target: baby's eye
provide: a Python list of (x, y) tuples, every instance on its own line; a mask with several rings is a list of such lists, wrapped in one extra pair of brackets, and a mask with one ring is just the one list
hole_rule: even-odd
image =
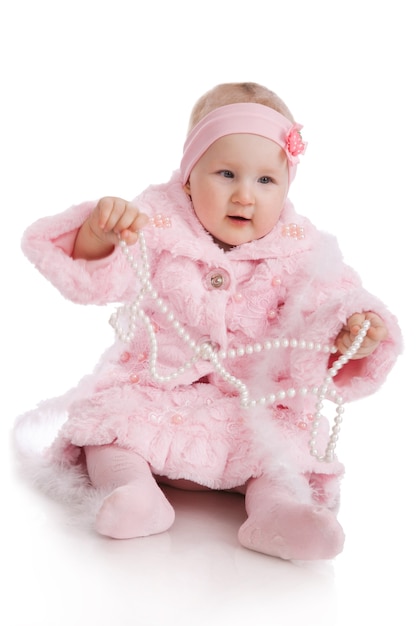
[(219, 172), (223, 177), (228, 178), (233, 178), (234, 176), (234, 174), (229, 170), (222, 170)]
[(267, 184), (271, 182), (272, 182), (272, 178), (268, 176), (263, 176), (259, 178), (259, 182), (263, 184)]

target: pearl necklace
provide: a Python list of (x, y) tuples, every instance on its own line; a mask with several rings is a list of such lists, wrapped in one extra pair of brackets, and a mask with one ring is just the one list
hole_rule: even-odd
[[(334, 454), (344, 413), (344, 401), (335, 389), (329, 389), (332, 379), (338, 372), (354, 355), (360, 347), (370, 325), (369, 320), (365, 321), (350, 348), (333, 363), (320, 386), (283, 389), (257, 399), (251, 398), (248, 388), (244, 382), (230, 373), (222, 363), (226, 359), (232, 359), (280, 348), (299, 349), (327, 353), (335, 353), (337, 348), (301, 339), (274, 338), (261, 343), (257, 342), (225, 351), (217, 349), (212, 342), (204, 340), (197, 341), (192, 338), (184, 326), (179, 322), (153, 286), (150, 277), (150, 270), (146, 242), (142, 231), (139, 232), (139, 243), (141, 259), (140, 265), (130, 251), (125, 241), (120, 240), (120, 246), (141, 285), (140, 289), (133, 302), (118, 308), (111, 316), (110, 323), (121, 341), (128, 343), (134, 339), (138, 319), (143, 324), (147, 332), (150, 346), (149, 361), (149, 373), (156, 382), (168, 382), (180, 376), (200, 359), (210, 361), (215, 371), (227, 382), (237, 390), (242, 408), (252, 408), (269, 405), (275, 402), (298, 396), (303, 397), (310, 393), (316, 396), (317, 400), (311, 426), (309, 445), (310, 454), (318, 460), (329, 462), (334, 461)], [(181, 339), (191, 350), (193, 356), (170, 374), (163, 376), (157, 372), (158, 348), (155, 329), (151, 320), (141, 307), (141, 303), (147, 294), (153, 299), (157, 307), (171, 325)], [(326, 448), (323, 454), (318, 453), (316, 442), (325, 398), (336, 404), (336, 412)], [(124, 313), (128, 319), (127, 328), (119, 320)]]

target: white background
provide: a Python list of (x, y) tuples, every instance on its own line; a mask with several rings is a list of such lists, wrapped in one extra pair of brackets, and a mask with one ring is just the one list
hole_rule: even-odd
[[(378, 623), (417, 624), (414, 569), (416, 553), (415, 474), (415, 325), (412, 317), (415, 288), (416, 140), (416, 22), (410, 0), (226, 1), (35, 1), (3, 2), (0, 9), (1, 108), (0, 123), (1, 252), (2, 378), (1, 459), (2, 465), (1, 546), (2, 594), (0, 620), (4, 626), (101, 625), (229, 624), (342, 625)], [(197, 97), (219, 82), (243, 80), (261, 82), (282, 96), (300, 123), (309, 145), (290, 195), (300, 213), (307, 214), (319, 227), (337, 234), (347, 261), (360, 271), (366, 287), (383, 299), (398, 317), (404, 333), (405, 351), (383, 388), (371, 398), (349, 405), (338, 451), (347, 468), (340, 517), (347, 534), (345, 550), (333, 563), (288, 563), (244, 550), (237, 544), (236, 531), (244, 516), (242, 500), (226, 494), (170, 492), (178, 518), (171, 532), (147, 539), (117, 542), (69, 525), (63, 511), (21, 482), (13, 466), (9, 436), (15, 417), (42, 399), (63, 393), (93, 366), (99, 354), (112, 339), (107, 310), (67, 303), (32, 267), (19, 250), (23, 229), (39, 217), (61, 211), (71, 204), (109, 194), (132, 198), (150, 183), (165, 182), (179, 163), (190, 110)]]

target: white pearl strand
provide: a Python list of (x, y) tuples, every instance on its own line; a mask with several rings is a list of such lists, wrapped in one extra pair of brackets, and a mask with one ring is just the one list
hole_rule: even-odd
[[(195, 341), (177, 319), (152, 285), (146, 244), (144, 236), (140, 231), (139, 240), (141, 259), (140, 267), (124, 241), (120, 239), (120, 246), (142, 287), (132, 303), (119, 308), (110, 318), (110, 322), (120, 340), (127, 343), (134, 339), (138, 318), (144, 325), (148, 335), (150, 347), (149, 358), (149, 369), (151, 377), (157, 382), (168, 382), (176, 378), (192, 367), (195, 362), (201, 359), (211, 361), (215, 371), (239, 392), (241, 407), (248, 408), (267, 405), (298, 395), (302, 397), (310, 393), (318, 397), (313, 418), (309, 444), (310, 454), (320, 461), (329, 462), (333, 460), (344, 412), (344, 401), (335, 389), (328, 390), (332, 379), (338, 372), (356, 353), (366, 335), (370, 322), (365, 320), (355, 340), (345, 354), (340, 356), (327, 371), (322, 385), (309, 388), (304, 386), (299, 389), (278, 390), (274, 393), (253, 400), (245, 383), (233, 375), (220, 362), (227, 358), (232, 359), (280, 348), (301, 349), (326, 353), (335, 353), (337, 348), (300, 339), (275, 338), (259, 343), (250, 344), (225, 351), (219, 351), (208, 341)], [(147, 293), (150, 296), (183, 341), (194, 353), (192, 357), (168, 375), (162, 376), (157, 371), (158, 347), (155, 330), (151, 320), (141, 307), (141, 303)], [(325, 399), (333, 401), (336, 405), (336, 413), (333, 425), (325, 451), (320, 455), (316, 447), (316, 441)], [(128, 329), (124, 329), (118, 320), (123, 312), (128, 314)]]

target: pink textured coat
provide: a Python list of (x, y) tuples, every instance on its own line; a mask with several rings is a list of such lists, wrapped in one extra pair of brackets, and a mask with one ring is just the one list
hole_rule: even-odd
[[(276, 337), (299, 338), (330, 345), (349, 315), (357, 311), (374, 310), (384, 319), (390, 335), (369, 358), (348, 363), (333, 381), (346, 401), (372, 393), (383, 383), (401, 348), (401, 335), (395, 318), (379, 300), (364, 290), (356, 273), (343, 263), (335, 238), (316, 230), (308, 220), (297, 215), (288, 200), (278, 224), (268, 236), (225, 252), (219, 248), (197, 220), (188, 197), (184, 192), (177, 172), (167, 184), (152, 186), (134, 201), (152, 219), (144, 231), (149, 253), (153, 285), (196, 342), (209, 340), (222, 351)], [(174, 479), (185, 478), (215, 489), (231, 488), (245, 483), (253, 475), (278, 472), (284, 467), (292, 473), (339, 477), (343, 469), (339, 462), (321, 463), (308, 453), (309, 428), (315, 397), (295, 398), (258, 409), (241, 408), (235, 389), (216, 374), (210, 361), (200, 360), (176, 379), (158, 385), (150, 376), (148, 335), (140, 325), (130, 346), (118, 340), (102, 357), (94, 372), (63, 398), (48, 401), (48, 412), (64, 408), (66, 420), (51, 448), (52, 461), (70, 465), (79, 462), (82, 446), (113, 443), (136, 451), (148, 460), (154, 473)], [(23, 250), (30, 260), (65, 296), (75, 302), (100, 304), (131, 301), (136, 295), (139, 285), (121, 249), (102, 261), (73, 260), (70, 256), (77, 231), (95, 204), (87, 202), (58, 216), (43, 218), (28, 228), (23, 239)], [(257, 398), (281, 388), (321, 385), (330, 359), (323, 351), (288, 349), (266, 351), (224, 361), (228, 369), (247, 384), (252, 396)], [(190, 358), (189, 349), (149, 297), (144, 306), (157, 331), (159, 373), (168, 374)], [(221, 287), (212, 286), (211, 276), (222, 275)], [(325, 427), (319, 442), (324, 446)], [(138, 255), (138, 245), (130, 250)]]

